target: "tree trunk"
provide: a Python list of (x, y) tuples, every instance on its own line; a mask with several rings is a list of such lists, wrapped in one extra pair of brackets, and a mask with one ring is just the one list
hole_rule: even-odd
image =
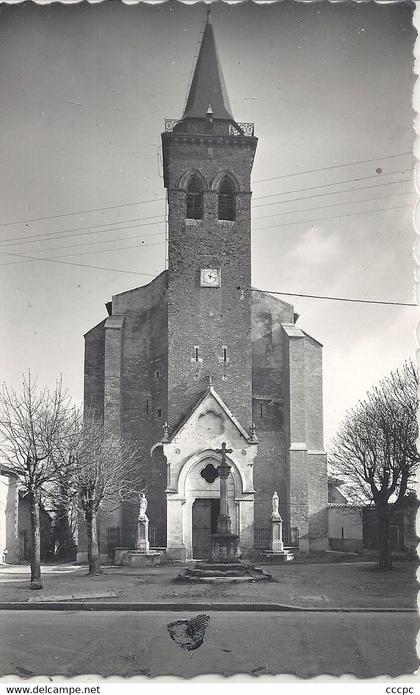
[(101, 573), (97, 532), (97, 517), (95, 511), (89, 511), (85, 513), (85, 517), (87, 525), (88, 549), (89, 576), (95, 576)]
[(378, 508), (376, 513), (378, 536), (378, 547), (379, 555), (378, 568), (383, 571), (390, 570), (392, 569), (392, 555), (389, 534), (390, 514), (388, 510)]
[(42, 589), (41, 572), (41, 549), (40, 526), (40, 493), (36, 490), (29, 490), (31, 524), (31, 579), (30, 588), (34, 590)]

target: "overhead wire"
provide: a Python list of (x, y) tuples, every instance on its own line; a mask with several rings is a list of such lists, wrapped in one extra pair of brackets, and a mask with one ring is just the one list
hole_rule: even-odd
[[(315, 218), (311, 220), (305, 220), (296, 222), (284, 223), (277, 225), (258, 228), (254, 231), (260, 231), (268, 229), (276, 229), (280, 227), (291, 226), (298, 224), (312, 223), (317, 221), (333, 219), (339, 219), (353, 215), (370, 214), (380, 212), (385, 212), (389, 210), (401, 209), (413, 206), (409, 205), (403, 205), (401, 206), (396, 206), (383, 208), (379, 208), (369, 211), (363, 211), (332, 216), (327, 217)], [(53, 261), (57, 258), (61, 258), (61, 256), (48, 258), (38, 257), (25, 254), (19, 254), (10, 252), (0, 251), (0, 255), (11, 256), (24, 259), (28, 259), (34, 261)], [(84, 255), (87, 253), (93, 253), (94, 251), (89, 252), (83, 252), (80, 254), (68, 254), (62, 257), (77, 255)], [(106, 268), (95, 266), (80, 266), (83, 267), (91, 267), (106, 270)], [(144, 245), (136, 244), (133, 248), (143, 248)], [(118, 272), (133, 272), (114, 269), (109, 269)], [(14, 262), (9, 262), (1, 265), (12, 265)], [(156, 244), (146, 244), (149, 245), (161, 245), (162, 241)], [(133, 274), (145, 275), (149, 275), (142, 273), (135, 273)], [(118, 249), (110, 249), (109, 251)], [(130, 248), (132, 247), (122, 247), (125, 248)]]
[(348, 183), (368, 180), (374, 178), (378, 179), (387, 176), (395, 175), (400, 173), (404, 173), (407, 171), (413, 171), (413, 168), (407, 169), (403, 168), (395, 171), (384, 173), (371, 175), (363, 177), (357, 177), (337, 182), (332, 182), (320, 184), (302, 189), (297, 189), (271, 194), (261, 196), (257, 196), (253, 199), (257, 200), (270, 198), (274, 197), (278, 195), (283, 195), (291, 193), (300, 192), (303, 190), (313, 190), (319, 188), (323, 188), (335, 185), (340, 185)]
[[(66, 253), (66, 254), (50, 256), (46, 258), (40, 258), (40, 260), (50, 260), (71, 257), (88, 255), (93, 253), (98, 254), (114, 252), (129, 249), (141, 249), (146, 247), (162, 245), (166, 242), (163, 241), (161, 242), (143, 243), (139, 243), (132, 245), (107, 249), (96, 249), (75, 253)], [(10, 261), (6, 263), (1, 263), (0, 267), (11, 265), (30, 263), (34, 259), (32, 258), (19, 261)], [(8, 252), (5, 252), (0, 255), (8, 255)]]
[[(82, 228), (77, 228), (85, 231), (77, 233), (66, 233), (72, 230), (63, 230), (64, 233), (60, 236), (58, 236), (59, 232), (54, 233), (53, 241), (60, 239), (72, 238), (78, 236), (85, 236), (105, 233), (127, 229), (134, 229), (152, 226), (163, 223), (164, 219), (161, 220), (144, 224), (138, 224), (115, 227), (112, 223), (108, 225), (109, 229), (92, 229), (92, 225)], [(0, 245), (0, 249), (10, 246), (15, 246), (30, 243), (35, 243), (46, 241), (50, 241), (50, 239), (37, 238), (31, 239), (31, 241), (21, 240), (14, 242), (9, 240), (5, 240), (6, 244)], [(128, 222), (136, 220), (124, 220)]]
[[(70, 238), (74, 236), (84, 236), (89, 234), (102, 233), (124, 229), (137, 228), (157, 225), (165, 222), (167, 216), (157, 215), (158, 216), (134, 218), (113, 223), (103, 223), (96, 225), (88, 225), (84, 227), (79, 227), (58, 231), (5, 239), (0, 241), (0, 248), (7, 246), (14, 246), (37, 241), (41, 242), (49, 240), (39, 237), (54, 237), (54, 239), (66, 238)], [(251, 209), (257, 209), (263, 207), (284, 204), (290, 202), (297, 202), (330, 195), (337, 195), (341, 193), (355, 192), (360, 190), (369, 190), (373, 188), (408, 182), (412, 182), (412, 178), (391, 182), (387, 182), (369, 186), (361, 186), (341, 191), (334, 191), (296, 198), (257, 205), (253, 205)], [(136, 225), (130, 227), (124, 226), (114, 227), (115, 224), (120, 224), (126, 222), (132, 222), (159, 218), (163, 218), (159, 221)], [(99, 230), (98, 228), (106, 226), (112, 227), (112, 229)], [(71, 232), (85, 231), (85, 234), (72, 233)], [(349, 204), (363, 201), (348, 201)]]
[[(47, 220), (76, 215), (88, 214), (93, 212), (97, 212), (157, 202), (164, 202), (166, 198), (155, 198), (151, 199), (141, 200), (129, 203), (121, 203), (110, 206), (105, 206), (81, 210), (72, 211), (50, 215), (11, 221), (0, 223), (0, 227), (3, 227)], [(385, 155), (365, 160), (359, 160), (342, 164), (333, 165), (326, 167), (322, 167), (315, 169), (298, 172), (294, 172), (265, 179), (256, 180), (252, 183), (260, 183), (278, 179), (293, 177), (310, 173), (314, 173), (374, 162), (380, 163), (381, 160), (390, 159), (408, 155), (413, 153), (407, 152), (390, 155)]]
[(114, 205), (68, 212), (34, 218), (30, 218), (22, 220), (18, 220), (0, 223), (0, 227), (10, 226), (20, 224), (26, 224), (28, 223), (56, 219), (62, 217), (85, 214), (120, 208), (127, 207), (156, 202), (162, 202), (162, 197), (157, 199), (151, 199), (138, 201), (130, 203), (123, 203)]
[(261, 215), (257, 217), (253, 217), (254, 222), (262, 219), (293, 214), (297, 214), (330, 208), (351, 205), (380, 200), (387, 200), (390, 198), (411, 195), (415, 192), (413, 191), (391, 194), (384, 196), (379, 196), (356, 200), (342, 202), (340, 203), (335, 203), (296, 210), (272, 213), (268, 215)]
[(397, 181), (387, 182), (378, 184), (347, 189), (340, 191), (331, 191), (323, 193), (317, 194), (311, 194), (310, 196), (306, 196), (302, 198), (290, 199), (283, 201), (276, 201), (253, 206), (253, 209), (270, 206), (282, 204), (290, 202), (294, 202), (298, 200), (308, 200), (314, 198), (323, 197), (331, 195), (338, 195), (344, 193), (353, 192), (361, 190), (369, 190), (383, 186), (387, 186), (407, 182), (412, 182), (411, 178), (407, 179), (401, 179)]
[(290, 296), (294, 297), (315, 299), (336, 301), (352, 303), (357, 303), (379, 305), (391, 306), (414, 307), (419, 308), (417, 304), (413, 303), (401, 302), (382, 300), (374, 300), (342, 297), (322, 295), (306, 294), (300, 293), (284, 292), (269, 290), (257, 290), (259, 291), (271, 294), (277, 295)]
[[(402, 209), (412, 207), (411, 203), (398, 206), (388, 206), (384, 208), (376, 208), (372, 210), (367, 210), (344, 213), (338, 215), (328, 216), (324, 216), (307, 220), (301, 220), (260, 227), (253, 227), (255, 232), (302, 224), (312, 224), (318, 221), (337, 219), (353, 216), (357, 216), (365, 214), (371, 214), (379, 212), (384, 212), (391, 210)], [(136, 234), (135, 236), (90, 242), (86, 245), (93, 245), (101, 243), (107, 243), (134, 238), (138, 238)], [(0, 266), (19, 264), (19, 261), (8, 261), (10, 262), (0, 264)], [(19, 254), (12, 254), (8, 252), (2, 252), (0, 246), (0, 255), (11, 255), (19, 257)], [(40, 249), (31, 251), (31, 253), (36, 253), (53, 249)], [(287, 213), (279, 213), (282, 214), (296, 214), (296, 212), (307, 212), (304, 210), (299, 211), (290, 211)], [(267, 215), (256, 219), (256, 221), (278, 215)], [(144, 246), (153, 244), (139, 244), (132, 247), (142, 248)], [(156, 236), (159, 233), (150, 233), (144, 237)], [(89, 251), (82, 254), (65, 254), (68, 255), (83, 255), (91, 253)], [(363, 201), (353, 201), (356, 202), (369, 202), (370, 198)], [(321, 207), (331, 207), (329, 206), (321, 206), (313, 209), (321, 209)], [(34, 257), (30, 256), (29, 260), (36, 260)], [(111, 230), (100, 230), (103, 231), (118, 231), (113, 229)], [(157, 243), (152, 245), (160, 245), (161, 241)], [(58, 250), (65, 247), (57, 247)], [(22, 258), (26, 258), (26, 256), (21, 255)], [(135, 224), (132, 228), (137, 228)], [(399, 194), (403, 196), (408, 194)], [(118, 229), (124, 229), (123, 226)], [(43, 261), (48, 259), (39, 259)], [(384, 199), (383, 197), (377, 199)]]
[(134, 271), (131, 271), (123, 269), (107, 268), (101, 266), (82, 264), (75, 262), (64, 261), (56, 259), (44, 258), (37, 257), (24, 254), (18, 254), (10, 252), (1, 252), (1, 256), (2, 255), (14, 256), (20, 258), (26, 258), (30, 260), (39, 261), (49, 262), (66, 265), (75, 266), (83, 268), (96, 269), (108, 271), (113, 272), (118, 272), (126, 274), (145, 276), (154, 278), (157, 274), (146, 273)]
[(385, 212), (389, 210), (394, 210), (412, 207), (411, 203), (405, 205), (388, 207), (384, 208), (378, 208), (373, 210), (353, 212), (351, 213), (343, 213), (339, 215), (331, 216), (326, 216), (317, 218), (313, 218), (309, 220), (303, 220), (291, 222), (282, 223), (277, 225), (264, 227), (259, 227), (254, 229), (254, 231), (260, 231), (268, 229), (275, 229), (287, 226), (292, 226), (300, 224), (310, 223), (311, 224), (318, 221), (328, 220), (335, 219), (339, 219), (351, 216), (357, 216), (366, 214), (370, 214), (380, 212)]
[(325, 171), (357, 165), (375, 162), (375, 163), (379, 163), (381, 160), (397, 158), (397, 157), (409, 155), (413, 156), (412, 151), (398, 154), (386, 155), (378, 157), (364, 160), (360, 160), (353, 162), (349, 162), (338, 165), (332, 165), (325, 167), (287, 174), (272, 177), (253, 181), (253, 183), (263, 183), (286, 178), (294, 177), (307, 174), (316, 173), (320, 171)]

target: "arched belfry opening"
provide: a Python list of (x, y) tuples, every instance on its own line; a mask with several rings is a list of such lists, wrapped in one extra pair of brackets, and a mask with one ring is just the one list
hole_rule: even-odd
[(220, 183), (218, 195), (218, 219), (221, 220), (236, 221), (236, 203), (235, 188), (233, 183), (229, 177), (226, 174)]
[(187, 185), (186, 214), (187, 219), (193, 219), (198, 220), (203, 219), (203, 191), (201, 182), (197, 176), (193, 175), (190, 179)]

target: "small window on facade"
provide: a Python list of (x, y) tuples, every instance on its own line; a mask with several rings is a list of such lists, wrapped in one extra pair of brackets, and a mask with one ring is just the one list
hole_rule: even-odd
[(263, 418), (264, 413), (263, 408), (263, 404), (264, 403), (260, 402), (260, 418)]
[(187, 211), (186, 213), (187, 219), (203, 219), (203, 196), (201, 183), (197, 177), (193, 176), (190, 180), (187, 187), (187, 197), (186, 204)]
[(219, 188), (218, 205), (218, 220), (228, 220), (233, 221), (236, 219), (236, 215), (235, 192), (233, 184), (227, 175), (225, 176), (222, 181)]
[(158, 379), (160, 375), (159, 371), (157, 369), (155, 372), (155, 378)]
[(199, 360), (199, 347), (197, 346), (195, 346), (194, 351), (194, 358), (197, 363)]
[(157, 416), (159, 419), (162, 415), (162, 411), (161, 408), (158, 408), (157, 411)]
[(227, 349), (224, 345), (222, 349), (223, 353), (223, 359), (224, 363), (227, 363), (228, 359), (227, 358)]
[(149, 399), (146, 399), (146, 413), (148, 416), (149, 412)]

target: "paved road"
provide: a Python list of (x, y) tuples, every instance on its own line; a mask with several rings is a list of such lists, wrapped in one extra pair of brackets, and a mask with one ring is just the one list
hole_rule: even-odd
[(187, 651), (169, 637), (168, 622), (194, 617), (194, 611), (185, 614), (170, 612), (95, 612), (1, 611), (0, 675), (15, 674), (25, 677), (42, 674), (72, 676), (91, 673), (127, 676), (141, 674), (150, 676), (167, 675), (191, 676), (214, 672), (232, 675), (237, 673), (264, 674), (292, 673), (305, 678), (320, 674), (340, 675), (348, 672), (364, 678), (384, 674), (394, 676), (413, 673), (418, 665), (415, 650), (415, 640), (419, 624), (416, 614), (347, 613), (269, 613), (211, 612), (203, 644), (195, 651)]

